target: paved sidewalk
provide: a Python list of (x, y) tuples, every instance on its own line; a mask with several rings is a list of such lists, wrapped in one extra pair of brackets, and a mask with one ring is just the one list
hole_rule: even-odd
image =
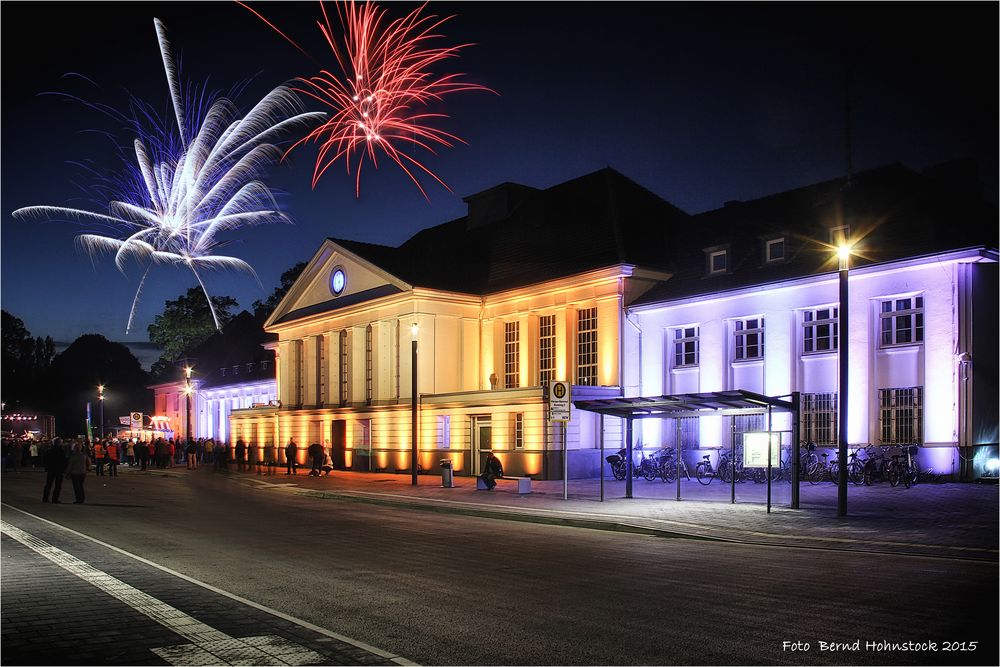
[(442, 488), (440, 475), (420, 475), (416, 487), (408, 474), (357, 473), (336, 471), (328, 476), (310, 477), (304, 469), (296, 475), (258, 475), (232, 470), (216, 474), (206, 465), (193, 472), (180, 467), (138, 474), (217, 476), (230, 481), (316, 497), (374, 503), (428, 511), (459, 513), (500, 519), (539, 522), (676, 537), (811, 548), (919, 555), (997, 561), (1000, 490), (996, 485), (945, 483), (917, 485), (909, 489), (884, 484), (848, 487), (848, 517), (837, 517), (837, 487), (831, 483), (801, 485), (801, 510), (789, 510), (790, 486), (786, 483), (772, 486), (772, 513), (766, 511), (766, 484), (743, 483), (736, 486), (737, 503), (731, 503), (732, 487), (716, 483), (705, 487), (693, 480), (681, 482), (681, 501), (677, 501), (677, 484), (634, 480), (634, 498), (625, 498), (625, 482), (605, 480), (605, 501), (600, 501), (600, 480), (570, 480), (566, 500), (562, 481), (532, 481), (532, 493), (518, 496), (515, 485), (501, 482), (493, 492), (476, 491), (474, 478), (456, 476), (454, 488)]

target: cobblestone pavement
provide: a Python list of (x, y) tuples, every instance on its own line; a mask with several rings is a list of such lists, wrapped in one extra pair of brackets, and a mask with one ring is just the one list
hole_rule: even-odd
[(599, 480), (571, 480), (565, 489), (562, 481), (532, 481), (531, 494), (517, 495), (515, 484), (501, 482), (493, 492), (476, 490), (475, 478), (456, 475), (453, 488), (442, 488), (439, 474), (419, 474), (417, 487), (411, 484), (411, 475), (333, 471), (329, 476), (311, 477), (302, 469), (295, 476), (229, 471), (217, 474), (204, 466), (196, 471), (177, 468), (139, 474), (218, 476), (230, 482), (257, 485), (272, 485), (291, 493), (401, 506), (430, 511), (456, 512), (501, 518), (685, 537), (788, 546), (997, 560), (1000, 519), (1000, 488), (996, 485), (948, 483), (918, 484), (909, 489), (881, 483), (870, 487), (849, 485), (847, 517), (837, 517), (837, 488), (833, 483), (801, 484), (800, 510), (790, 509), (790, 484), (776, 482), (772, 488), (772, 509), (767, 512), (765, 484), (737, 483), (734, 504), (732, 487), (718, 482), (705, 486), (694, 480), (681, 481), (679, 502), (677, 484), (639, 479), (633, 482), (633, 498), (625, 498), (625, 481), (605, 480), (603, 502)]
[(296, 620), (271, 613), (263, 607), (213, 589), (36, 517), (5, 508), (2, 524), (2, 665), (294, 665), (321, 664), (382, 665), (407, 664), (406, 660)]

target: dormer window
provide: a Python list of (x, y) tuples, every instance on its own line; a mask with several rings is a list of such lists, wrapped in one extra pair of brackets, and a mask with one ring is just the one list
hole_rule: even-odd
[(708, 275), (718, 275), (727, 273), (729, 270), (729, 247), (715, 247), (713, 248), (705, 249)]
[(223, 377), (225, 377), (227, 369), (225, 367), (221, 367), (223, 368), (220, 368), (222, 378)]
[(239, 365), (233, 365), (232, 368), (233, 375), (238, 375), (239, 373)]
[(785, 239), (782, 237), (765, 241), (765, 263), (775, 263), (784, 261), (786, 256), (786, 250)]

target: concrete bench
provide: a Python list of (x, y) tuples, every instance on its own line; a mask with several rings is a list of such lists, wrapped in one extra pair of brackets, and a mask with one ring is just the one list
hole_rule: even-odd
[[(531, 477), (521, 477), (505, 476), (494, 478), (497, 483), (508, 481), (517, 482), (517, 494), (527, 494), (531, 493)], [(487, 490), (487, 487), (483, 479), (479, 475), (476, 478), (476, 486), (477, 490)]]

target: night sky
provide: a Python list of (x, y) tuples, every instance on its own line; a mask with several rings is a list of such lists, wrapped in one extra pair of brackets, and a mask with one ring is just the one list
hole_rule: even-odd
[[(273, 290), (282, 271), (310, 257), (327, 235), (396, 246), (418, 230), (464, 215), (462, 198), (508, 180), (544, 188), (610, 165), (690, 214), (844, 175), (846, 167), (844, 108), (844, 44), (849, 53), (855, 170), (899, 162), (916, 169), (959, 157), (977, 158), (989, 200), (997, 202), (998, 98), (997, 3), (704, 4), (647, 3), (430, 3), (426, 12), (457, 16), (443, 27), (444, 44), (473, 43), (449, 68), (500, 93), (464, 93), (447, 99), (444, 109), (452, 118), (441, 126), (469, 142), (422, 160), (449, 184), (453, 193), (425, 179), (429, 203), (393, 164), (365, 172), (360, 199), (355, 198), (353, 176), (332, 168), (314, 190), (309, 187), (315, 148), (304, 148), (267, 178), (296, 224), (242, 229), (223, 252), (245, 259), (257, 269), (263, 288), (241, 273), (215, 273), (207, 278), (211, 293), (234, 296), (244, 309)], [(66, 92), (122, 108), (128, 91), (166, 111), (169, 98), (153, 27), (154, 16), (164, 21), (176, 52), (182, 55), (182, 78), (222, 90), (250, 79), (239, 101), (245, 109), (277, 84), (337, 66), (317, 30), (318, 3), (252, 3), (317, 59), (306, 58), (244, 8), (232, 3), (94, 3), (4, 2), (2, 8), (2, 307), (23, 320), (32, 333), (68, 342), (87, 332), (130, 343), (147, 340), (146, 327), (165, 304), (195, 284), (189, 272), (169, 267), (155, 269), (145, 289), (135, 328), (127, 338), (123, 332), (140, 272), (120, 275), (109, 257), (94, 261), (75, 249), (74, 237), (87, 229), (63, 222), (14, 222), (10, 211), (31, 204), (83, 206), (92, 179), (72, 162), (90, 161), (112, 170), (120, 163), (102, 131), (132, 141), (112, 120), (78, 103), (39, 92)], [(101, 86), (97, 89), (62, 74), (83, 73)], [(387, 4), (393, 18), (413, 5)]]

